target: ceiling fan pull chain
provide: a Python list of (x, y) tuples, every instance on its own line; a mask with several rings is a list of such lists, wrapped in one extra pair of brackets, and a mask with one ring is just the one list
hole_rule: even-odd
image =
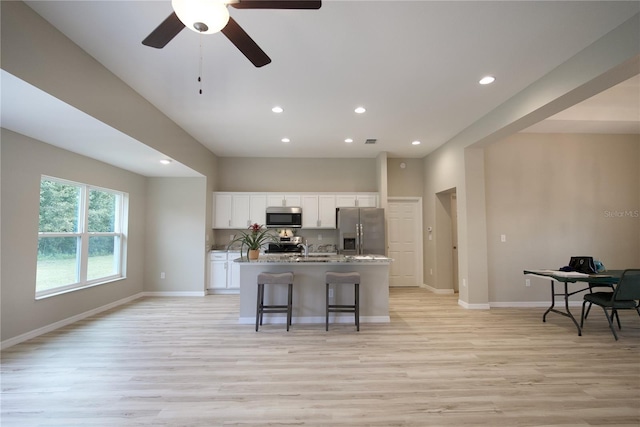
[(202, 34), (201, 32), (199, 39), (200, 39), (199, 54), (200, 55), (199, 62), (199, 74), (198, 78), (199, 88), (199, 93), (201, 96), (202, 92), (202, 74), (203, 64), (202, 43)]

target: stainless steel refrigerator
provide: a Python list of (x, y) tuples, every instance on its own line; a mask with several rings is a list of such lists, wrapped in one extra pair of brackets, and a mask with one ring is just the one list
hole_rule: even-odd
[(337, 226), (339, 233), (338, 252), (345, 255), (386, 255), (386, 241), (384, 209), (380, 208), (337, 208)]

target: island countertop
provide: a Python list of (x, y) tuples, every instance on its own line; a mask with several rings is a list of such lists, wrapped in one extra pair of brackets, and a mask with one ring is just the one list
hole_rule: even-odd
[(307, 256), (301, 255), (265, 254), (261, 254), (257, 260), (249, 260), (245, 257), (235, 259), (234, 262), (245, 264), (343, 264), (347, 263), (384, 264), (388, 264), (394, 260), (383, 255), (340, 255), (334, 254), (312, 253)]

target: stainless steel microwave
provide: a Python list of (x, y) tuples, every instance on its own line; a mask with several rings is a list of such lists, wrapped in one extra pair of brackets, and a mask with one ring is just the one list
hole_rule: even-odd
[(267, 207), (266, 212), (266, 228), (302, 228), (302, 207)]

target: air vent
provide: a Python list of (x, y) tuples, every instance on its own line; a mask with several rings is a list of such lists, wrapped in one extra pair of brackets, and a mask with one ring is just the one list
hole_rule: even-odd
[(375, 144), (377, 141), (377, 139), (373, 139), (369, 138), (371, 139), (366, 139), (365, 144)]

